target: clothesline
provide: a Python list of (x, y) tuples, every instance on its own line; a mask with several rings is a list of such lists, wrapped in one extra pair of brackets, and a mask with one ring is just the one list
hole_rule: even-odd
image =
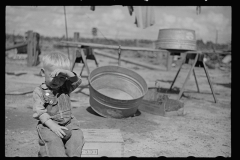
[[(151, 26), (155, 24), (155, 18), (154, 7), (152, 6), (127, 6), (129, 11), (130, 16), (132, 16), (132, 13), (135, 12), (135, 20), (134, 25), (135, 23), (137, 27), (144, 29)], [(95, 11), (95, 6), (91, 6), (90, 9), (90, 10)]]
[[(155, 24), (155, 15), (153, 6), (128, 6), (128, 8), (130, 16), (132, 16), (132, 13), (135, 12), (135, 22), (136, 26), (144, 29), (151, 26)], [(66, 36), (68, 42), (67, 24), (66, 15), (65, 7), (64, 5), (65, 22), (66, 32)], [(197, 6), (197, 14), (200, 14), (201, 10), (201, 7), (199, 6)], [(95, 6), (90, 6), (90, 10), (95, 11)], [(102, 33), (101, 34), (105, 37), (103, 38), (107, 39)], [(120, 44), (118, 47), (120, 48)]]

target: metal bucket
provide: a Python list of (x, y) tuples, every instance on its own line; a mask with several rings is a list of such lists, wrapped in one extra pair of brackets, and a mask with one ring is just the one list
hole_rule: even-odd
[(126, 118), (132, 116), (137, 110), (140, 104), (142, 99), (146, 94), (148, 89), (146, 81), (138, 74), (128, 69), (116, 66), (103, 66), (97, 68), (91, 72), (88, 78), (89, 82), (90, 98), (90, 104), (93, 110), (104, 117), (117, 118)]
[(195, 32), (194, 30), (186, 29), (163, 29), (159, 30), (158, 40), (156, 42), (156, 48), (158, 49), (177, 50), (196, 50), (196, 39)]

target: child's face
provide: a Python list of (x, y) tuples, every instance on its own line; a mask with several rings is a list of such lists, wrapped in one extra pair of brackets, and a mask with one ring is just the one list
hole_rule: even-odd
[(66, 76), (62, 75), (61, 73), (59, 74), (57, 75), (59, 76), (53, 77), (52, 78), (50, 74), (56, 69), (59, 69), (59, 67), (54, 67), (54, 66), (52, 67), (44, 67), (45, 81), (46, 85), (53, 89), (57, 89), (63, 85), (66, 79)]

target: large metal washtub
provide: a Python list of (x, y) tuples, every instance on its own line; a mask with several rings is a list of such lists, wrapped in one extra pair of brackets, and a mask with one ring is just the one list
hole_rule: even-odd
[(158, 39), (156, 42), (156, 48), (161, 49), (174, 50), (180, 50), (178, 51), (184, 50), (188, 51), (189, 50), (196, 50), (196, 38), (195, 31), (190, 29), (186, 29), (180, 28), (182, 29), (174, 28), (170, 28), (168, 29), (160, 29), (159, 32)]
[(118, 118), (126, 118), (132, 116), (137, 110), (140, 104), (142, 99), (147, 92), (148, 88), (146, 83), (144, 79), (138, 74), (128, 69), (122, 67), (116, 66), (103, 66), (97, 68), (91, 72), (88, 78), (89, 82), (90, 98), (90, 104), (93, 110), (103, 117)]

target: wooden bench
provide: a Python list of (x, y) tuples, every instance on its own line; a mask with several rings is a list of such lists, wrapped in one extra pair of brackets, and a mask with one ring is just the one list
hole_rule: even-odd
[(123, 157), (123, 149), (124, 151), (123, 144), (123, 139), (121, 134), (120, 129), (82, 129), (84, 135), (85, 143), (82, 150), (82, 153), (81, 157), (104, 157), (102, 156), (111, 157)]

